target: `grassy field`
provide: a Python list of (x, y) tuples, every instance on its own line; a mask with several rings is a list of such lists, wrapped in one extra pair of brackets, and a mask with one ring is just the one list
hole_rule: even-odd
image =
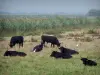
[[(100, 75), (100, 18), (98, 17), (86, 17), (78, 16), (71, 17), (63, 15), (43, 15), (31, 16), (33, 15), (28, 16), (22, 15), (0, 15), (0, 75)], [(37, 53), (31, 52), (32, 48), (40, 43), (40, 36), (45, 33), (46, 34), (52, 34), (56, 36), (60, 41), (62, 46), (63, 46), (66, 48), (73, 49), (79, 52), (79, 54), (73, 55), (72, 58), (68, 59), (56, 59), (52, 57), (50, 57), (50, 55), (52, 52), (53, 51), (59, 51), (59, 49), (57, 47), (53, 48), (50, 47), (50, 44), (48, 44), (46, 48), (45, 46), (42, 51)], [(24, 42), (24, 47), (19, 49), (17, 45), (13, 48), (9, 48), (8, 44), (9, 44), (11, 36), (15, 36), (13, 35), (23, 35), (25, 39)], [(6, 50), (15, 50), (20, 52), (24, 52), (28, 55), (24, 57), (17, 56), (13, 57), (5, 57), (3, 56)], [(80, 59), (82, 58), (80, 57), (85, 57), (90, 59), (96, 61), (98, 65), (90, 67), (91, 66), (84, 66), (84, 65)]]
[[(50, 44), (47, 44), (47, 47), (44, 47), (42, 51), (37, 53), (31, 52), (30, 51), (34, 46), (40, 43), (40, 37), (41, 35), (28, 36), (24, 36), (25, 40), (24, 45), (24, 47), (19, 49), (17, 45), (13, 48), (12, 49), (10, 48), (7, 50), (14, 50), (22, 52), (24, 52), (28, 55), (24, 57), (17, 56), (15, 57), (4, 57), (3, 55), (5, 51), (6, 51), (11, 37), (3, 37), (5, 38), (0, 41), (0, 75), (100, 75), (100, 29), (95, 29), (95, 31), (91, 30), (78, 30), (65, 32), (61, 34), (58, 35), (60, 36), (57, 36), (61, 43), (61, 45), (67, 48), (73, 49), (79, 52), (79, 54), (76, 54), (71, 57), (73, 58), (67, 59), (56, 59), (52, 57), (50, 57), (50, 55), (52, 52), (53, 51), (59, 51), (59, 49), (57, 47), (53, 48), (50, 47)], [(81, 57), (85, 57), (95, 61), (97, 62), (97, 66), (84, 66), (84, 65), (80, 59)], [(35, 41), (30, 40), (32, 37)]]

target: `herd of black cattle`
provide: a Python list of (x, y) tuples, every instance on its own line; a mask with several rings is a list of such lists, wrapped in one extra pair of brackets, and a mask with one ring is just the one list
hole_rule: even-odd
[[(66, 59), (72, 58), (72, 54), (78, 54), (80, 53), (76, 51), (71, 49), (66, 48), (60, 45), (60, 43), (58, 39), (57, 38), (57, 37), (49, 35), (42, 35), (41, 38), (41, 43), (40, 44), (35, 46), (31, 51), (36, 52), (38, 52), (44, 49), (42, 48), (45, 47), (45, 42), (50, 43), (51, 43), (51, 47), (55, 47), (56, 44), (59, 49), (60, 51), (61, 52), (53, 51), (50, 56), (55, 58), (59, 58)], [(9, 45), (11, 48), (17, 44), (19, 44), (19, 49), (21, 45), (23, 48), (23, 44), (24, 40), (23, 36), (13, 36), (10, 41), (10, 44)], [(8, 51), (8, 49), (4, 54), (4, 56), (26, 56), (27, 54), (23, 52), (12, 51)], [(84, 65), (95, 66), (98, 64), (94, 61), (90, 60), (89, 60), (86, 58), (81, 58), (81, 60), (82, 60)]]

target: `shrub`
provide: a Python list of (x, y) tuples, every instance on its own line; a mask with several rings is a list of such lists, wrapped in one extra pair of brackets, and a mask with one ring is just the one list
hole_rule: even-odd
[(31, 42), (38, 42), (38, 40), (37, 40), (32, 37), (31, 40)]
[(68, 36), (73, 37), (80, 37), (84, 36), (84, 33), (69, 33)]
[(89, 29), (87, 33), (90, 34), (98, 34), (98, 32), (92, 29), (90, 29), (90, 31)]
[(0, 41), (4, 41), (6, 39), (4, 37), (0, 37)]
[(89, 37), (84, 37), (80, 38), (76, 37), (75, 38), (74, 37), (75, 41), (87, 42), (89, 42), (93, 41), (93, 39)]

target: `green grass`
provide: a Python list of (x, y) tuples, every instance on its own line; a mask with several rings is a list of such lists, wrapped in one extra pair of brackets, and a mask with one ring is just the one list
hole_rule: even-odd
[[(100, 50), (86, 50), (82, 51), (80, 50), (78, 55), (72, 55), (74, 56), (70, 59), (56, 59), (52, 57), (50, 57), (51, 52), (55, 50), (59, 50), (56, 48), (44, 48), (43, 51), (42, 51), (38, 53), (30, 52), (30, 50), (28, 49), (26, 49), (28, 47), (24, 47), (26, 48), (24, 49), (22, 49), (18, 51), (22, 51), (28, 54), (27, 55), (26, 57), (18, 57), (20, 56), (12, 57), (4, 57), (3, 55), (5, 51), (5, 49), (1, 49), (0, 52), (0, 75), (99, 75), (100, 73), (100, 62), (99, 64), (100, 60)], [(80, 56), (83, 57), (88, 57), (90, 59), (95, 59), (98, 64), (99, 65), (91, 67), (89, 66), (85, 66), (83, 65), (81, 59), (80, 61)]]

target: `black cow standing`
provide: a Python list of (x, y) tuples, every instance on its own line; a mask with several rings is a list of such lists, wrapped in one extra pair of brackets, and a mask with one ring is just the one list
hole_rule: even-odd
[(10, 41), (10, 46), (12, 49), (12, 47), (16, 45), (14, 44), (19, 44), (19, 49), (21, 45), (23, 48), (23, 44), (24, 40), (23, 36), (13, 36)]
[(43, 35), (42, 34), (41, 39), (45, 46), (45, 42), (50, 43), (51, 43), (51, 48), (53, 45), (53, 48), (56, 44), (59, 48), (60, 45), (59, 40), (54, 36), (47, 35)]

